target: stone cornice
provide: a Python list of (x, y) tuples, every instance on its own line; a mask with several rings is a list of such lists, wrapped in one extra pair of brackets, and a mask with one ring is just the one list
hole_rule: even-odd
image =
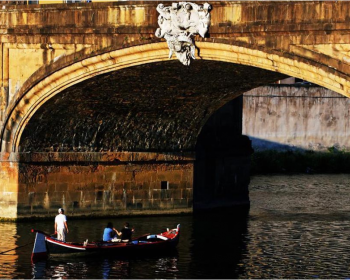
[(66, 162), (75, 163), (100, 163), (102, 162), (111, 163), (146, 162), (165, 162), (188, 161), (190, 162), (195, 160), (195, 156), (194, 152), (180, 152), (176, 153), (156, 152), (46, 152), (37, 152), (33, 153), (0, 153), (0, 161), (4, 162), (8, 161), (13, 162), (38, 163), (57, 163), (61, 162), (68, 163)]

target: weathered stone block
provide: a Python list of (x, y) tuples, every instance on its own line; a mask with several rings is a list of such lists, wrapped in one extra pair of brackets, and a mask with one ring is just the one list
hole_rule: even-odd
[(160, 201), (156, 200), (152, 200), (150, 206), (150, 208), (148, 209), (157, 210), (161, 209), (160, 205)]
[(158, 190), (153, 189), (155, 190), (151, 191), (151, 194), (152, 200), (160, 200), (161, 198), (161, 191), (160, 189)]
[(124, 181), (123, 188), (128, 191), (132, 190), (133, 186), (135, 186), (134, 182), (126, 181), (125, 183)]
[(81, 190), (85, 192), (91, 192), (95, 191), (96, 184), (92, 182), (89, 182), (85, 183), (81, 183), (79, 191), (80, 190)]
[(160, 200), (159, 206), (160, 208), (165, 209), (171, 209), (173, 208), (173, 204), (171, 200), (162, 200), (161, 202)]
[(174, 204), (174, 208), (185, 208), (192, 207), (192, 202), (186, 199), (175, 199), (173, 203)]
[(46, 183), (37, 183), (35, 187), (36, 193), (44, 193), (48, 192), (48, 184)]
[(68, 183), (64, 183), (58, 182), (60, 183), (56, 183), (56, 192), (66, 192), (68, 189)]
[(172, 198), (175, 200), (173, 201), (180, 200), (182, 199), (182, 191), (179, 189), (175, 189), (176, 190), (173, 190), (172, 194)]

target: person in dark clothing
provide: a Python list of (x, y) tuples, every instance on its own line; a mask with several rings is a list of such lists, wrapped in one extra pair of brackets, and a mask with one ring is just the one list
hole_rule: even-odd
[(128, 222), (126, 222), (120, 232), (118, 230), (116, 235), (121, 236), (121, 241), (123, 242), (127, 242), (131, 241), (131, 237), (133, 232), (134, 232), (134, 230), (133, 228), (131, 229)]

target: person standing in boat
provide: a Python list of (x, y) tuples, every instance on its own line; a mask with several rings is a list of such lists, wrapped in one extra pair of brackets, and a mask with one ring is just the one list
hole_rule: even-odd
[(129, 223), (127, 222), (125, 222), (124, 226), (121, 230), (120, 232), (116, 230), (118, 236), (121, 236), (121, 241), (123, 242), (127, 242), (131, 241), (131, 238), (133, 231), (134, 233), (134, 229), (129, 227)]
[(57, 239), (62, 241), (65, 242), (66, 236), (66, 235), (68, 232), (67, 218), (65, 214), (64, 216), (64, 209), (60, 208), (59, 207), (58, 212), (59, 213), (55, 218), (55, 224), (54, 226), (55, 230), (55, 234), (57, 234)]
[(104, 230), (103, 237), (103, 241), (112, 241), (112, 240), (116, 235), (117, 231), (113, 228), (113, 224), (110, 222), (109, 221), (105, 229)]

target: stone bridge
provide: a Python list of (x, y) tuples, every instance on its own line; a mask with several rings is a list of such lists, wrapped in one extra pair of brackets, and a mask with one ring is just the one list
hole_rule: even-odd
[(301, 78), (350, 97), (350, 1), (211, 1), (211, 25), (205, 37), (196, 36), (196, 58), (189, 67), (182, 65), (175, 57), (169, 58), (169, 49), (164, 39), (155, 37), (158, 22), (157, 1), (124, 2), (18, 6), (4, 4), (0, 12), (1, 60), (0, 125), (1, 151), (0, 166), (0, 217), (12, 219), (40, 216), (53, 216), (58, 207), (64, 207), (70, 216), (99, 215), (176, 213), (220, 206), (248, 204), (249, 158), (252, 151), (249, 139), (242, 135), (242, 94), (256, 87), (268, 84), (287, 76)]

